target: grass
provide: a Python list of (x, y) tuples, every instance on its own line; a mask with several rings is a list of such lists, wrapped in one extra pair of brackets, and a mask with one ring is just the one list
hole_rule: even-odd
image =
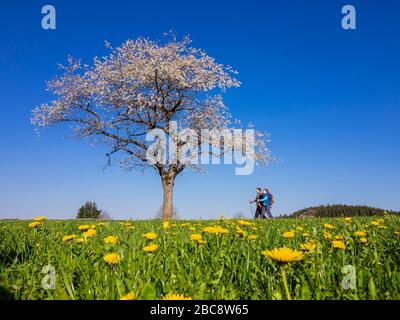
[[(36, 229), (28, 226), (31, 221), (0, 221), (0, 299), (119, 299), (130, 292), (142, 299), (159, 299), (171, 292), (198, 299), (400, 299), (400, 218), (396, 216), (386, 216), (381, 220), (371, 217), (358, 217), (348, 221), (342, 219), (288, 219), (245, 221), (227, 219), (215, 221), (176, 221), (166, 226), (159, 220), (119, 222), (111, 220), (104, 225), (91, 221), (44, 221)], [(302, 260), (283, 264), (263, 255), (262, 251), (282, 247), (288, 247), (301, 252), (301, 245), (314, 240), (315, 250), (305, 251)], [(342, 282), (345, 276), (342, 270), (347, 264), (355, 267), (356, 289), (343, 289)], [(41, 272), (46, 265), (54, 266), (55, 273), (55, 289), (43, 289), (42, 282), (46, 274)], [(77, 226), (85, 224), (96, 226), (96, 234), (86, 238)], [(108, 253), (117, 253), (121, 259), (119, 263), (109, 265), (103, 258)], [(229, 232), (220, 234), (204, 232), (204, 227), (219, 226)], [(332, 242), (335, 238), (344, 243), (345, 249), (332, 248)], [(120, 240), (117, 244), (105, 243), (106, 236), (115, 236)], [(151, 244), (159, 245), (155, 252), (145, 252), (143, 248)], [(158, 234), (154, 240), (148, 240), (142, 235), (151, 232)], [(204, 244), (190, 238), (192, 234), (201, 234)], [(77, 238), (63, 242), (63, 236), (75, 234)], [(288, 231), (293, 231), (294, 237), (286, 238), (281, 235)], [(355, 235), (355, 231), (366, 231), (366, 236)], [(76, 242), (79, 237), (84, 239), (83, 243)]]

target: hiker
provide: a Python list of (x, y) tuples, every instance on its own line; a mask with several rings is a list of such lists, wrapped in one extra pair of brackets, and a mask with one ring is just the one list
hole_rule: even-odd
[(262, 195), (261, 189), (262, 188), (258, 187), (256, 189), (256, 196), (255, 200), (249, 202), (251, 203), (249, 204), (256, 203), (256, 207), (255, 218), (262, 217), (262, 207), (259, 201), (259, 199)]
[(272, 218), (271, 207), (273, 203), (273, 197), (272, 195), (266, 187), (262, 192), (261, 197), (260, 195), (259, 200), (261, 207), (261, 212), (262, 218), (267, 218), (271, 219)]

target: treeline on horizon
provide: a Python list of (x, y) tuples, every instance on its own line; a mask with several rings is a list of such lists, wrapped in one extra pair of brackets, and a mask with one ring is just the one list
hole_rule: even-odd
[(371, 207), (364, 205), (349, 205), (336, 204), (332, 205), (323, 205), (312, 207), (306, 208), (295, 212), (290, 215), (283, 215), (279, 217), (285, 218), (316, 217), (345, 217), (368, 216), (382, 216), (385, 214), (400, 214), (400, 212)]

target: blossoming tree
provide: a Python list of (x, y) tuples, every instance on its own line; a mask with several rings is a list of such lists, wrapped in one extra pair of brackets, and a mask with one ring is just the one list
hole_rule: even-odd
[[(163, 219), (169, 219), (172, 212), (172, 197), (175, 178), (186, 168), (200, 171), (202, 167), (191, 161), (181, 161), (178, 156), (175, 161), (163, 162), (148, 162), (149, 147), (148, 132), (155, 129), (171, 135), (170, 124), (175, 121), (180, 128), (190, 128), (190, 132), (201, 137), (201, 129), (212, 129), (218, 132), (240, 126), (240, 122), (233, 120), (222, 99), (222, 93), (229, 87), (239, 87), (240, 83), (235, 77), (236, 72), (229, 67), (217, 63), (201, 49), (193, 48), (188, 36), (179, 41), (173, 37), (163, 42), (159, 42), (143, 38), (128, 40), (116, 49), (106, 42), (110, 54), (102, 58), (94, 58), (91, 65), (82, 64), (79, 60), (70, 57), (66, 66), (59, 65), (63, 71), (61, 75), (48, 82), (48, 89), (57, 97), (49, 103), (45, 103), (35, 108), (32, 114), (32, 123), (38, 127), (44, 127), (62, 123), (70, 123), (74, 136), (85, 139), (89, 138), (107, 148), (108, 164), (113, 157), (125, 169), (154, 169), (161, 178), (164, 193), (163, 204)], [(199, 146), (207, 142), (212, 146), (207, 152), (212, 156), (221, 158), (239, 145), (246, 154), (256, 160), (256, 164), (266, 164), (269, 159), (266, 133), (255, 132), (254, 147), (250, 148), (243, 142), (243, 136), (225, 137), (212, 135), (198, 140), (188, 139), (180, 135), (175, 135), (177, 154), (190, 144)]]

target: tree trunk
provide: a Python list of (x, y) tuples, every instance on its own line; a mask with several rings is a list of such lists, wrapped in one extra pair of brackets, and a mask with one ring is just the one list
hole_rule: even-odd
[(170, 173), (165, 173), (167, 174), (162, 175), (161, 180), (162, 178), (163, 192), (163, 221), (168, 220), (172, 217), (173, 211), (173, 189), (175, 177), (175, 175)]

